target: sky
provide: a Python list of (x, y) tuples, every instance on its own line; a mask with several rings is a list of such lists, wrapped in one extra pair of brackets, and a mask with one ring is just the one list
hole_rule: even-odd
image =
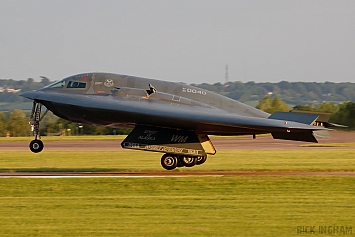
[(186, 83), (225, 83), (226, 65), (228, 65), (228, 81), (277, 82), (281, 81), (324, 82), (355, 82), (355, 1), (335, 0), (271, 0), (267, 1), (245, 0), (100, 0), (0, 0), (0, 79), (25, 80), (30, 77), (40, 81), (40, 76), (45, 76), (54, 81), (76, 74), (86, 72), (109, 72)]

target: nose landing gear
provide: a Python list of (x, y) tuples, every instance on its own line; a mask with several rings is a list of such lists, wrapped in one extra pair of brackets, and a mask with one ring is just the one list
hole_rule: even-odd
[(33, 140), (30, 143), (29, 147), (32, 152), (37, 153), (42, 151), (44, 147), (44, 145), (42, 141), (37, 139)]
[(48, 108), (45, 112), (41, 117), (41, 110), (42, 104), (38, 102), (34, 101), (33, 104), (32, 111), (30, 117), (29, 124), (31, 125), (31, 129), (33, 133), (34, 137), (34, 140), (31, 141), (29, 147), (32, 152), (37, 153), (42, 151), (44, 147), (44, 145), (42, 141), (40, 140), (39, 125), (40, 122), (48, 111)]

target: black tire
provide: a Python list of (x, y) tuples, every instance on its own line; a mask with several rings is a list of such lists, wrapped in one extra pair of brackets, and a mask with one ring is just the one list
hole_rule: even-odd
[(177, 156), (169, 154), (164, 154), (166, 155), (163, 155), (161, 159), (161, 163), (162, 167), (166, 169), (167, 170), (172, 170), (176, 168), (177, 166), (179, 161), (178, 160)]
[(197, 162), (196, 160), (196, 165), (200, 165), (204, 163), (205, 163), (206, 159), (207, 161), (207, 156), (201, 156), (196, 158)]
[(32, 140), (30, 143), (29, 147), (32, 152), (37, 153), (41, 152), (43, 150), (44, 146), (43, 142), (40, 140)]
[(181, 163), (186, 167), (193, 167), (196, 163), (197, 160), (196, 157), (182, 156), (181, 159)]
[(178, 162), (177, 167), (184, 167), (184, 166), (181, 161), (181, 156), (176, 157), (178, 158)]

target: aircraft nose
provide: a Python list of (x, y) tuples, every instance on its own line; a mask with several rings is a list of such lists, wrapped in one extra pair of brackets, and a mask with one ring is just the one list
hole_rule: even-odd
[(21, 96), (29, 99), (33, 99), (32, 100), (36, 99), (36, 97), (37, 91), (33, 90), (32, 91), (28, 91), (21, 94), (19, 95)]

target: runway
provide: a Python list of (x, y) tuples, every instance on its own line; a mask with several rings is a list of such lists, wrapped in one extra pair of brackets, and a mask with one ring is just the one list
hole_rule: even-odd
[(328, 171), (317, 171), (313, 172), (303, 171), (185, 171), (181, 172), (169, 171), (154, 171), (152, 172), (12, 172), (14, 173), (8, 172), (0, 173), (0, 178), (158, 178), (177, 177), (181, 178), (186, 177), (201, 177), (212, 176), (216, 177), (237, 176), (350, 176), (355, 177), (355, 172), (348, 172), (336, 171), (332, 172)]

